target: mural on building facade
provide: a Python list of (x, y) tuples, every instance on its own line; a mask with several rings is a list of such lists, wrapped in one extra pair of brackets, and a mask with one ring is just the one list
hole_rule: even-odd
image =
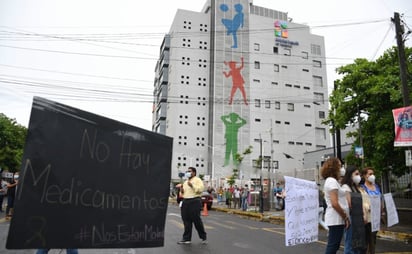
[[(237, 39), (237, 32), (240, 27), (242, 27), (243, 29), (244, 22), (243, 5), (239, 4), (234, 5), (234, 6), (236, 13), (232, 19), (227, 19), (223, 18), (221, 21), (224, 26), (225, 26), (227, 31), (227, 35), (232, 35), (233, 41), (232, 49), (233, 48), (238, 48)], [(221, 4), (220, 7), (221, 11), (226, 12), (230, 9), (229, 8), (227, 4)]]
[(247, 97), (244, 86), (245, 82), (241, 73), (242, 68), (243, 70), (244, 64), (244, 60), (242, 56), (241, 58), (241, 64), (238, 68), (237, 66), (237, 62), (235, 61), (230, 61), (228, 62), (224, 61), (224, 64), (229, 67), (230, 71), (229, 72), (223, 71), (224, 76), (227, 78), (231, 77), (232, 79), (232, 86), (229, 101), (229, 105), (231, 105), (232, 104), (234, 95), (237, 89), (241, 91), (245, 105), (248, 105), (247, 98)]
[(232, 157), (233, 165), (237, 165), (236, 155), (238, 152), (238, 133), (240, 128), (246, 124), (246, 120), (240, 117), (238, 114), (234, 113), (228, 113), (230, 114), (221, 116), (221, 120), (225, 125), (225, 136), (226, 144), (225, 157), (224, 166), (225, 166), (229, 165), (230, 157), (231, 155)]

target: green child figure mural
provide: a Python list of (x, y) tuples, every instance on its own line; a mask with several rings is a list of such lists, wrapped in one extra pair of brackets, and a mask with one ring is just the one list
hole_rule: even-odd
[(231, 114), (221, 116), (221, 119), (225, 125), (226, 126), (225, 131), (226, 146), (224, 166), (228, 166), (229, 162), (230, 155), (232, 155), (233, 164), (237, 166), (237, 162), (235, 156), (238, 151), (238, 131), (242, 126), (246, 124), (246, 120), (240, 117), (238, 114), (234, 113), (229, 113)]

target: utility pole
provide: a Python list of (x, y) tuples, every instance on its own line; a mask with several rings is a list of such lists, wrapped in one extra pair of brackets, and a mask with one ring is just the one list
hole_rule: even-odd
[(400, 76), (402, 88), (403, 100), (404, 106), (410, 106), (409, 91), (407, 81), (407, 68), (405, 54), (403, 36), (404, 31), (403, 26), (401, 26), (400, 18), (399, 13), (395, 12), (393, 20), (392, 20), (395, 24), (396, 37), (397, 41), (398, 50), (398, 54), (400, 69)]

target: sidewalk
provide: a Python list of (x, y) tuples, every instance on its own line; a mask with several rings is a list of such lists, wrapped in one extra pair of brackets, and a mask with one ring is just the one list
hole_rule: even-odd
[[(212, 207), (212, 210), (229, 213), (248, 218), (271, 223), (275, 224), (284, 225), (285, 217), (284, 211), (280, 211), (273, 209), (268, 211), (264, 211), (263, 214), (259, 213), (259, 207), (249, 207), (248, 211), (242, 211), (241, 209), (227, 208), (226, 204), (220, 203), (218, 204), (215, 202)], [(404, 224), (400, 221), (401, 222), (389, 228), (383, 227), (381, 225), (381, 229), (378, 233), (378, 237), (400, 241), (410, 243), (412, 242), (412, 225)], [(320, 230), (324, 230), (324, 229), (320, 227)]]

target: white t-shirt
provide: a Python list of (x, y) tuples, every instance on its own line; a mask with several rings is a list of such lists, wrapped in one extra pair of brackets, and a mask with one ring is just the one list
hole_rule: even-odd
[(349, 213), (349, 209), (346, 197), (346, 192), (340, 185), (336, 179), (332, 177), (328, 177), (325, 182), (324, 186), (324, 190), (325, 198), (327, 206), (325, 214), (325, 222), (328, 226), (339, 225), (344, 225), (344, 221), (343, 219), (339, 214), (332, 206), (330, 196), (330, 191), (335, 190), (339, 191), (338, 192), (338, 201), (340, 205), (345, 211), (348, 215)]

